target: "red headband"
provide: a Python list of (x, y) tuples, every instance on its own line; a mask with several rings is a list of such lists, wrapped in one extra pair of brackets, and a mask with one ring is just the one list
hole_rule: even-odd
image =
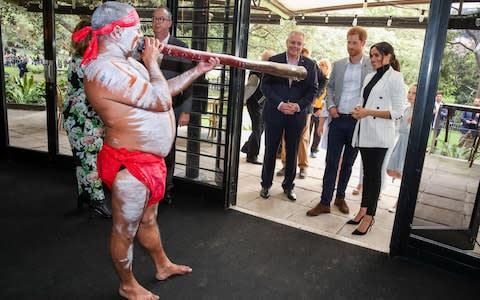
[(92, 36), (87, 48), (85, 51), (81, 65), (87, 65), (90, 61), (97, 58), (98, 44), (97, 35), (103, 35), (108, 34), (112, 32), (116, 26), (125, 27), (129, 27), (137, 25), (141, 22), (136, 11), (134, 9), (129, 12), (127, 16), (119, 20), (113, 22), (97, 29), (93, 30), (91, 26), (85, 27), (77, 31), (72, 34), (72, 40), (75, 42), (79, 42), (85, 39), (91, 32)]

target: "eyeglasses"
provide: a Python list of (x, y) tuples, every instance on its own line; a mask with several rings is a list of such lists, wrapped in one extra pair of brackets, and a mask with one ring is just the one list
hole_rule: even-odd
[(153, 17), (152, 20), (152, 22), (162, 23), (166, 21), (170, 21), (170, 19), (169, 18), (161, 17)]

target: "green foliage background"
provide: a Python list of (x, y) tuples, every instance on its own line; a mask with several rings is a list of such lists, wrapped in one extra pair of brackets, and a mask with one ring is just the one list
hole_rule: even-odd
[[(285, 42), (288, 32), (294, 29), (304, 31), (306, 36), (306, 47), (310, 49), (313, 59), (327, 58), (332, 62), (346, 56), (346, 33), (350, 27), (298, 26), (292, 21), (284, 21), (279, 25), (252, 24), (250, 28), (248, 52), (248, 59), (259, 59), (261, 52), (267, 48), (280, 52), (285, 51)], [(479, 88), (479, 72), (480, 56), (476, 57), (472, 50), (480, 43), (480, 34), (470, 37), (469, 44), (470, 50), (458, 43), (459, 39), (468, 40), (469, 38), (464, 31), (449, 31), (440, 74), (439, 89), (445, 93), (446, 102), (457, 103), (471, 103), (475, 95), (480, 95)], [(43, 58), (43, 28), (42, 17), (40, 13), (27, 12), (25, 8), (14, 5), (7, 1), (0, 0), (0, 7), (2, 27), (2, 40), (4, 47), (16, 47), (18, 55), (27, 55), (34, 58), (37, 54)], [(406, 83), (411, 84), (417, 82), (425, 34), (425, 30), (413, 29), (373, 28), (367, 27), (368, 37), (365, 53), (374, 42), (386, 41), (392, 44), (401, 63)], [(76, 23), (80, 20), (80, 16), (66, 15), (56, 15), (56, 36), (57, 58), (60, 62), (68, 61), (70, 48), (70, 37)], [(424, 5), (412, 10), (395, 7), (369, 8), (361, 13), (366, 16), (419, 16), (419, 9), (429, 9)], [(222, 39), (211, 39), (208, 46), (210, 51), (218, 53), (228, 53), (231, 49), (223, 49)], [(209, 36), (223, 37), (224, 33), (223, 24), (209, 24)], [(65, 81), (65, 64), (59, 63), (59, 81)], [(40, 75), (43, 71), (41, 65), (37, 66), (28, 65), (29, 71)], [(179, 29), (184, 36), (191, 32), (191, 26), (183, 24)], [(331, 15), (344, 15), (347, 13), (340, 11)], [(145, 23), (141, 28), (150, 29), (149, 24)], [(149, 1), (138, 1), (142, 4)], [(35, 78), (37, 84), (42, 83)], [(214, 10), (220, 8), (212, 6)], [(10, 74), (15, 77), (15, 72)]]

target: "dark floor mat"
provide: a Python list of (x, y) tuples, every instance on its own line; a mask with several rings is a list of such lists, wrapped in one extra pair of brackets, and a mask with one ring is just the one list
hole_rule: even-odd
[[(193, 273), (159, 282), (154, 279), (154, 269), (150, 259), (143, 249), (136, 247), (134, 254), (134, 271), (139, 281), (147, 288), (159, 294), (162, 299), (418, 299), (479, 299), (480, 287), (477, 280), (429, 266), (389, 257), (385, 254), (299, 230), (231, 210), (224, 210), (199, 197), (177, 193), (173, 206), (161, 207), (158, 219), (166, 252), (174, 262), (191, 265)], [(87, 213), (75, 211), (76, 203), (73, 170), (60, 170), (49, 167), (31, 167), (14, 163), (0, 162), (0, 226), (2, 233), (0, 249), (2, 258), (0, 276), (0, 299), (120, 299), (117, 293), (118, 280), (112, 268), (108, 252), (108, 244), (111, 221), (99, 219), (88, 220)]]

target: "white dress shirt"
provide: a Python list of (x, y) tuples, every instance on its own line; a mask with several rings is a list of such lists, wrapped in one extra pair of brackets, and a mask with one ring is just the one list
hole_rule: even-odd
[(343, 87), (341, 96), (339, 104), (337, 108), (338, 112), (344, 114), (351, 114), (354, 109), (357, 105), (359, 101), (362, 84), (361, 80), (362, 70), (363, 56), (359, 63), (353, 64), (349, 61), (347, 64), (346, 69), (344, 75)]

